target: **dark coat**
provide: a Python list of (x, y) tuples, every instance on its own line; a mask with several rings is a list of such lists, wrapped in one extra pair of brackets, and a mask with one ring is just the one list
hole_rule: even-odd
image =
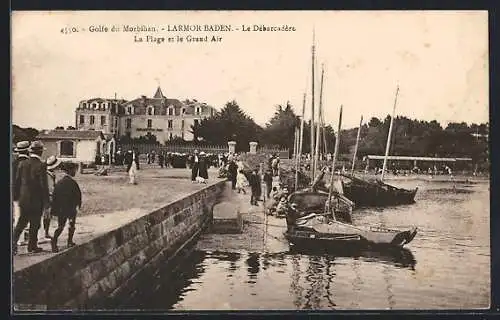
[(261, 191), (261, 180), (259, 175), (257, 174), (251, 174), (248, 180), (249, 180), (249, 184), (251, 188), (252, 193), (257, 194), (255, 195), (260, 195)]
[(271, 174), (267, 172), (264, 173), (264, 177), (263, 179), (267, 186), (268, 185), (272, 185), (273, 178)]
[(19, 154), (16, 158), (13, 158), (12, 165), (12, 183), (11, 181), (12, 192), (14, 193), (15, 186), (18, 167), (19, 167), (19, 163), (26, 160), (29, 160), (29, 156), (23, 154)]
[(231, 180), (236, 180), (237, 172), (237, 166), (235, 162), (234, 161), (230, 161), (228, 168), (228, 171), (230, 175)]
[(71, 218), (75, 217), (77, 212), (76, 207), (81, 208), (82, 200), (81, 190), (76, 182), (73, 178), (68, 175), (66, 175), (57, 182), (54, 188), (53, 197), (51, 208), (51, 214), (54, 216)]
[(206, 179), (208, 179), (208, 159), (204, 157), (200, 157), (199, 159), (198, 168), (198, 175), (203, 178)]
[(30, 157), (30, 160), (21, 161), (18, 166), (14, 188), (14, 201), (18, 201), (22, 212), (37, 214), (41, 214), (44, 209), (49, 207), (49, 195), (47, 175), (46, 164), (36, 157)]

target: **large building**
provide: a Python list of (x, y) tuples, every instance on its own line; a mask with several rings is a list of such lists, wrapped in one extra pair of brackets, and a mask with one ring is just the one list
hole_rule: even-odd
[(156, 136), (158, 141), (164, 142), (177, 137), (187, 140), (192, 140), (193, 136), (191, 126), (205, 118), (211, 116), (216, 112), (215, 108), (195, 100), (186, 100), (182, 101), (165, 97), (160, 87), (158, 87), (153, 97), (149, 98), (145, 96), (129, 101), (124, 100), (95, 98), (81, 101), (76, 111), (76, 129), (81, 130), (99, 130), (105, 133), (121, 136), (126, 135), (134, 138), (150, 134)]

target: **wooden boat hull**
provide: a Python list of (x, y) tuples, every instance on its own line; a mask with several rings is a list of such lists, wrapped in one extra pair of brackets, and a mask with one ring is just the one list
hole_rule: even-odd
[(342, 182), (343, 193), (346, 197), (355, 203), (357, 207), (376, 206), (389, 206), (411, 204), (415, 202), (415, 198), (418, 188), (411, 190), (395, 187), (381, 182), (377, 183), (365, 182), (358, 178), (357, 180), (346, 183)]
[(326, 248), (334, 250), (345, 250), (364, 249), (376, 247), (380, 248), (401, 247), (411, 242), (417, 234), (417, 228), (403, 231), (375, 228), (362, 228), (338, 222), (330, 224), (325, 223), (317, 224), (311, 224), (303, 226), (297, 225), (289, 227), (285, 235), (291, 246), (307, 249), (308, 248)]
[[(310, 213), (320, 213), (324, 212), (325, 204), (328, 200), (329, 195), (325, 192), (319, 192), (303, 190), (302, 191), (298, 191), (291, 194), (288, 199), (289, 203), (295, 203), (297, 206), (297, 210), (303, 214), (301, 215), (306, 215)], [(351, 211), (348, 205), (340, 205), (334, 209), (335, 218), (339, 221), (350, 223), (352, 222)]]

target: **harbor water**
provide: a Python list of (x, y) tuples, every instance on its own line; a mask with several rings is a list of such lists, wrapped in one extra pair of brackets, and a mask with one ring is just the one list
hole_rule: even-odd
[(287, 244), (281, 236), (282, 230), (269, 236), (264, 250), (260, 252), (240, 251), (234, 252), (193, 250), (173, 274), (160, 271), (155, 285), (142, 288), (135, 298), (120, 308), (151, 310), (292, 310), (310, 309), (321, 310), (400, 309), (453, 309), (488, 308), (490, 301), (490, 205), (488, 182), (466, 183), (453, 183), (413, 181), (396, 181), (390, 184), (407, 188), (419, 186), (415, 204), (381, 209), (356, 209), (353, 213), (353, 223), (357, 225), (369, 224), (398, 229), (405, 229), (412, 226), (418, 227), (418, 234), (405, 250), (391, 253), (369, 252), (353, 257), (298, 254), (290, 252)]

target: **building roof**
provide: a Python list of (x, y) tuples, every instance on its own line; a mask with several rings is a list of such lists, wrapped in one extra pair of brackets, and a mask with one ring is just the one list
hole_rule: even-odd
[(66, 139), (87, 140), (95, 140), (102, 136), (102, 131), (86, 130), (51, 130), (49, 131), (40, 132), (35, 139), (43, 140), (54, 139)]

